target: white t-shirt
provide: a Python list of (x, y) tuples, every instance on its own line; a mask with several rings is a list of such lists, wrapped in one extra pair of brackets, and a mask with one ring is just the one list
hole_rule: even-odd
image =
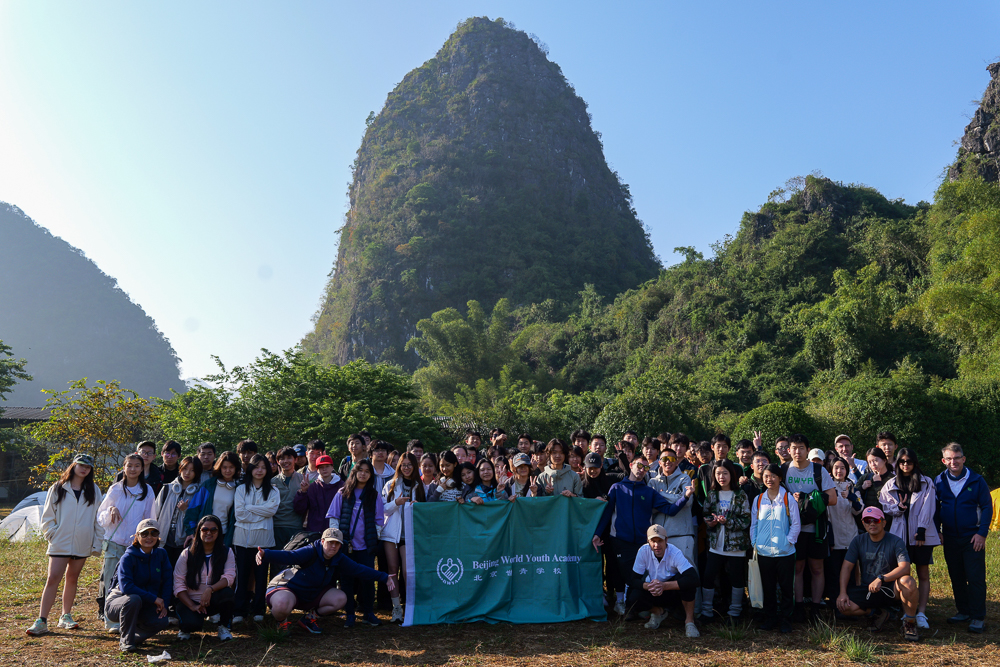
[[(724, 551), (726, 524), (719, 525), (719, 532), (716, 544), (722, 545), (718, 547), (711, 547), (710, 551), (717, 554), (728, 556), (745, 556), (745, 551)], [(719, 491), (719, 507), (722, 514), (728, 515), (735, 493), (734, 491)]]
[(680, 549), (668, 543), (662, 559), (657, 559), (648, 543), (642, 546), (637, 553), (633, 568), (636, 574), (645, 575), (644, 581), (648, 582), (654, 579), (665, 581), (678, 574), (692, 567), (691, 563), (684, 557)]
[[(809, 461), (804, 469), (798, 469), (792, 461), (788, 466), (785, 484), (790, 494), (800, 493), (809, 494), (816, 490), (824, 492), (835, 488), (835, 483), (828, 471), (822, 465), (818, 466), (821, 473), (821, 480), (814, 480), (814, 463)], [(801, 526), (801, 533), (815, 533), (815, 523)]]

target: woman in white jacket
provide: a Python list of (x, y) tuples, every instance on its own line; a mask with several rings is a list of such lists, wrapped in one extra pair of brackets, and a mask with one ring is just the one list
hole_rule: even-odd
[(41, 518), (41, 531), (48, 544), (47, 554), (49, 558), (47, 580), (42, 594), (39, 617), (26, 632), (34, 637), (48, 633), (47, 619), (64, 573), (66, 577), (62, 600), (62, 615), (56, 627), (74, 630), (79, 625), (70, 614), (76, 594), (79, 576), (88, 556), (100, 553), (101, 535), (97, 521), (97, 514), (103, 495), (94, 481), (93, 459), (84, 453), (76, 456), (60, 478), (48, 491)]
[[(394, 477), (385, 483), (382, 492), (385, 518), (385, 522), (381, 532), (380, 539), (385, 549), (389, 576), (397, 576), (400, 571), (400, 564), (405, 561), (405, 541), (403, 517), (405, 504), (415, 501), (421, 502), (425, 500), (425, 490), (420, 478), (417, 457), (408, 451), (399, 457)], [(391, 622), (402, 622), (404, 619), (398, 587), (390, 594), (393, 608)]]
[(879, 500), (886, 515), (892, 516), (893, 520), (889, 532), (903, 539), (917, 574), (919, 598), (916, 617), (918, 627), (928, 630), (929, 624), (925, 613), (929, 598), (930, 584), (929, 567), (933, 562), (932, 554), (934, 546), (940, 545), (941, 541), (934, 520), (936, 505), (936, 488), (931, 478), (922, 474), (916, 453), (912, 448), (902, 448), (897, 453), (895, 475), (889, 479), (880, 491)]
[[(280, 506), (280, 493), (272, 486), (273, 470), (265, 456), (255, 453), (247, 466), (244, 483), (237, 487), (234, 499), (235, 526), (233, 544), (237, 566), (237, 582), (234, 623), (242, 622), (244, 616), (252, 611), (254, 621), (259, 622), (263, 621), (268, 566), (256, 564), (257, 547), (270, 548), (275, 546), (273, 526), (273, 517)], [(254, 577), (255, 589), (251, 607), (248, 589), (251, 575)]]

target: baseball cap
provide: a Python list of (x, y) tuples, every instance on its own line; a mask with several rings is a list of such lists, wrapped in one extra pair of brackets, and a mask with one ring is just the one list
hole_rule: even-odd
[(825, 461), (825, 452), (819, 448), (815, 448), (810, 450), (807, 459), (811, 460), (818, 457), (821, 461)]
[(523, 453), (519, 453), (513, 457), (512, 461), (514, 468), (516, 468), (522, 465), (531, 465), (531, 460), (528, 455)]
[(666, 540), (667, 538), (667, 532), (663, 526), (658, 524), (652, 524), (647, 530), (647, 539), (651, 538), (656, 537)]
[(342, 532), (337, 528), (332, 528), (332, 527), (324, 530), (320, 539), (324, 542), (329, 541), (335, 541), (343, 545), (343, 539)]
[(297, 456), (306, 456), (307, 452), (305, 445), (301, 444), (297, 444), (293, 446), (293, 448)]
[(146, 518), (139, 522), (136, 529), (135, 534), (140, 535), (144, 532), (151, 529), (159, 532), (159, 527), (157, 522), (153, 519)]
[(862, 513), (862, 519), (872, 517), (880, 520), (880, 521), (884, 520), (884, 515), (882, 511), (876, 507), (871, 506), (864, 509)]
[(603, 462), (601, 457), (598, 453), (594, 452), (590, 452), (585, 456), (584, 461), (584, 466), (590, 468), (599, 468), (603, 467)]
[(89, 454), (78, 454), (73, 458), (72, 463), (78, 463), (92, 467), (94, 466), (94, 462), (92, 457)]
[(840, 440), (845, 439), (853, 444), (853, 442), (850, 436), (846, 434), (839, 434), (841, 435), (837, 435), (834, 441), (835, 444), (840, 441)]
[(316, 462), (316, 466), (327, 465), (334, 465), (333, 459), (328, 455), (324, 454), (317, 458)]

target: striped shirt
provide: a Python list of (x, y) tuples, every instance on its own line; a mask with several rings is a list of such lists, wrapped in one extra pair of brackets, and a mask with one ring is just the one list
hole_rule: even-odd
[[(151, 486), (147, 486), (145, 499), (139, 499), (143, 488), (138, 484), (133, 487), (125, 487), (123, 482), (119, 482), (112, 485), (101, 503), (98, 512), (98, 524), (104, 528), (104, 539), (125, 547), (132, 544), (137, 524), (144, 519), (155, 518), (154, 493)], [(117, 507), (122, 520), (113, 524), (110, 514), (112, 507)]]

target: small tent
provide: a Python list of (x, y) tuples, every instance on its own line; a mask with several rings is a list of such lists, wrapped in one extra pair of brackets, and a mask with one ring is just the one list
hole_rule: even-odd
[(9, 541), (24, 541), (41, 535), (40, 527), (43, 505), (35, 505), (14, 511), (0, 522), (0, 539), (5, 539)]
[(23, 499), (13, 508), (12, 513), (27, 507), (37, 506), (44, 506), (47, 496), (48, 491), (41, 491), (30, 495)]

